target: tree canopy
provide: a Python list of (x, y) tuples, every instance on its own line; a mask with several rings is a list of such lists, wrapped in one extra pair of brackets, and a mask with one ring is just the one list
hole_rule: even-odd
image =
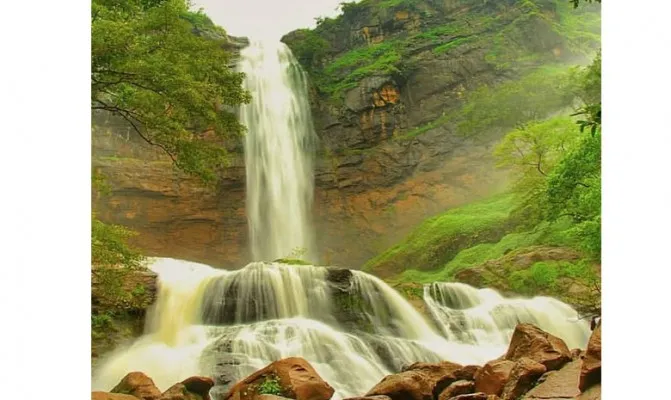
[(249, 102), (250, 96), (242, 87), (243, 74), (231, 70), (229, 54), (221, 47), (226, 41), (225, 31), (213, 24), (202, 12), (189, 12), (190, 4), (184, 0), (92, 0), (92, 44), (91, 109), (107, 111), (125, 119), (139, 136), (149, 143), (165, 150), (179, 169), (208, 181), (214, 180), (218, 169), (227, 164), (226, 150), (221, 144), (221, 140), (241, 134), (244, 130), (232, 111), (232, 107)]

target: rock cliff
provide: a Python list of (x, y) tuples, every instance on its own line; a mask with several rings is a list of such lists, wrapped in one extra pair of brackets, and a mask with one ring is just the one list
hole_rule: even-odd
[[(407, 234), (415, 225), (438, 212), (497, 193), (506, 186), (506, 173), (495, 168), (490, 153), (502, 130), (493, 125), (469, 135), (459, 130), (459, 115), (469, 102), (469, 95), (479, 87), (518, 79), (540, 64), (572, 62), (594, 46), (594, 35), (598, 35), (598, 13), (591, 8), (574, 15), (567, 2), (546, 0), (504, 1), (368, 0), (344, 5), (341, 17), (321, 21), (316, 29), (291, 32), (283, 38), (310, 76), (314, 124), (320, 139), (315, 176), (314, 217), (322, 263), (357, 267)], [(204, 188), (194, 180), (176, 173), (162, 155), (127, 136), (123, 128), (116, 126), (95, 130), (93, 144), (94, 166), (107, 175), (113, 190), (110, 195), (94, 201), (102, 220), (128, 226), (140, 233), (135, 243), (149, 254), (180, 258), (226, 267), (240, 267), (248, 261), (244, 190), (244, 167), (239, 143), (231, 145), (234, 155), (217, 188)]]

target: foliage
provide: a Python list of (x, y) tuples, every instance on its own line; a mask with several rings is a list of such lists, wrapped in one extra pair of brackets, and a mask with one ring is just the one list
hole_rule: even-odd
[(577, 93), (578, 97), (582, 100), (583, 106), (576, 111), (575, 116), (581, 116), (585, 119), (578, 120), (581, 132), (588, 128), (593, 136), (601, 129), (601, 51), (599, 51), (596, 56), (591, 65), (584, 70), (579, 72), (575, 78), (580, 84)]
[(517, 80), (508, 81), (496, 86), (482, 86), (474, 91), (467, 95), (465, 105), (459, 113), (457, 127), (460, 133), (467, 135), (483, 132), (494, 127), (509, 129), (529, 121), (546, 118), (549, 114), (568, 106), (572, 103), (574, 96), (574, 81), (570, 80), (570, 69), (564, 66), (543, 66)]
[[(569, 1), (572, 3), (574, 8), (578, 8), (579, 5), (581, 0), (571, 0)], [(601, 0), (582, 0), (584, 2), (582, 3), (587, 3), (592, 4), (593, 2), (600, 3), (601, 3)]]
[(330, 47), (330, 43), (320, 36), (315, 31), (308, 29), (302, 29), (296, 32), (301, 36), (301, 40), (296, 40), (292, 50), (293, 53), (299, 62), (309, 70), (313, 70), (318, 65), (320, 60), (329, 52)]
[(101, 267), (111, 267), (122, 266), (130, 268), (134, 268), (139, 266), (143, 260), (143, 256), (138, 252), (127, 245), (127, 240), (135, 235), (135, 233), (119, 225), (106, 224), (97, 219), (93, 213), (91, 236), (92, 264)]
[(274, 375), (270, 375), (265, 377), (263, 381), (261, 382), (257, 388), (257, 393), (260, 394), (274, 395), (278, 396), (282, 396), (283, 390), (280, 381), (278, 377)]
[(483, 201), (452, 209), (444, 213), (425, 221), (408, 235), (403, 241), (370, 260), (364, 265), (363, 270), (381, 274), (398, 273), (405, 269), (431, 270), (441, 267), (462, 250), (478, 243), (490, 241), (494, 242), (504, 235), (509, 214), (513, 204), (513, 197), (509, 195), (501, 195)]
[[(223, 30), (213, 28), (210, 20), (201, 12), (190, 12), (186, 0), (126, 0), (120, 1), (92, 0), (91, 110), (103, 110), (124, 118), (142, 139), (165, 150), (177, 167), (206, 181), (213, 181), (219, 168), (227, 164), (226, 150), (216, 141), (237, 136), (244, 131), (230, 107), (249, 102), (249, 95), (241, 87), (243, 75), (228, 68), (230, 56), (220, 47), (226, 40)], [(209, 34), (201, 34), (205, 27)]]

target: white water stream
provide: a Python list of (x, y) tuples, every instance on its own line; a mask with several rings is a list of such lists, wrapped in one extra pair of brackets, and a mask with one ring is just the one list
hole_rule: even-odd
[(148, 316), (147, 333), (129, 348), (121, 349), (106, 359), (94, 377), (94, 389), (109, 390), (128, 372), (138, 370), (146, 372), (162, 390), (187, 377), (200, 374), (214, 377), (220, 385), (212, 390), (215, 398), (231, 384), (275, 360), (297, 355), (308, 360), (325, 380), (337, 390), (334, 399), (362, 395), (386, 375), (399, 371), (402, 366), (418, 361), (448, 360), (465, 364), (481, 364), (505, 353), (515, 323), (530, 322), (564, 339), (571, 348), (585, 346), (590, 334), (586, 322), (572, 322), (577, 313), (561, 302), (545, 298), (507, 300), (491, 290), (477, 290), (462, 284), (439, 284), (426, 287), (425, 300), (431, 313), (439, 324), (437, 330), (397, 292), (379, 279), (359, 271), (352, 271), (343, 279), (334, 279), (332, 273), (343, 270), (321, 267), (257, 262), (237, 271), (221, 271), (204, 265), (169, 259), (160, 259), (151, 268), (159, 274), (160, 286), (157, 303)]
[(245, 162), (247, 173), (247, 208), (252, 256), (255, 261), (273, 260), (289, 256), (294, 250), (301, 249), (306, 252), (307, 259), (316, 261), (316, 252), (310, 220), (313, 186), (312, 153), (316, 136), (313, 128), (305, 74), (287, 46), (279, 42), (254, 42), (242, 51), (239, 69), (246, 74), (244, 86), (253, 96), (252, 103), (241, 108), (241, 119), (248, 129), (245, 146)]

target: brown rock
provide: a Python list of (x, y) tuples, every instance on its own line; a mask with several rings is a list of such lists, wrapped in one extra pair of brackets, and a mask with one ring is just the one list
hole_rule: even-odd
[(491, 395), (500, 395), (505, 385), (509, 378), (515, 363), (508, 360), (495, 360), (487, 363), (474, 375), (475, 383), (475, 391), (485, 393)]
[(158, 400), (161, 396), (161, 392), (156, 386), (151, 378), (141, 372), (131, 372), (124, 377), (111, 391), (113, 393), (118, 393), (129, 394), (144, 400)]
[(577, 400), (601, 400), (601, 385), (600, 383), (592, 386), (582, 393), (575, 399)]
[[(190, 392), (183, 383), (177, 383), (171, 387), (161, 395), (160, 400), (205, 400), (206, 398), (200, 395), (195, 393)], [(207, 399), (209, 399), (208, 395)]]
[(224, 397), (224, 399), (245, 400), (259, 398), (258, 388), (267, 378), (274, 378), (278, 380), (283, 396), (297, 400), (330, 400), (335, 390), (320, 377), (314, 368), (303, 358), (291, 357), (276, 361), (247, 377), (233, 386)]
[(453, 397), (447, 400), (489, 400), (490, 396), (484, 393), (478, 392), (479, 393), (464, 394)]
[(583, 352), (581, 349), (577, 348), (571, 350), (571, 359), (575, 361), (581, 358)]
[(462, 380), (474, 380), (475, 375), (481, 367), (476, 365), (469, 365), (458, 369), (458, 370), (454, 371), (454, 375), (457, 379)]
[(473, 382), (465, 380), (461, 380), (454, 382), (448, 387), (442, 391), (438, 397), (439, 400), (447, 400), (460, 395), (473, 393), (475, 386)]
[(517, 326), (514, 332), (507, 352), (505, 356), (506, 360), (516, 361), (524, 357), (531, 359), (544, 365), (549, 370), (557, 370), (571, 360), (571, 354), (568, 348), (562, 339), (550, 334), (531, 324), (524, 323)]
[(599, 324), (593, 332), (589, 340), (586, 352), (582, 364), (579, 386), (580, 390), (584, 392), (588, 388), (593, 385), (601, 382), (601, 324)]
[(198, 376), (193, 376), (181, 382), (184, 386), (189, 392), (194, 393), (200, 396), (205, 400), (210, 400), (209, 392), (214, 385), (214, 380), (208, 377)]
[(91, 392), (91, 400), (138, 400), (138, 398), (134, 396), (126, 394), (118, 393), (111, 393), (99, 391)]
[(510, 377), (503, 390), (501, 397), (504, 400), (515, 400), (532, 388), (534, 383), (547, 371), (546, 367), (542, 364), (529, 358), (523, 357), (517, 361), (511, 372)]
[(579, 359), (566, 364), (560, 371), (552, 371), (544, 375), (538, 380), (539, 384), (533, 388), (524, 396), (524, 400), (543, 400), (557, 398), (561, 398), (572, 399), (577, 397), (580, 393), (578, 386), (581, 362)]
[(383, 395), (377, 395), (373, 396), (368, 396), (354, 397), (343, 399), (344, 400), (391, 400), (390, 397)]
[(384, 395), (389, 397), (393, 400), (430, 400), (437, 397), (441, 392), (453, 382), (457, 380), (453, 373), (462, 367), (461, 365), (445, 361), (438, 363), (424, 363), (418, 362), (404, 368), (401, 373), (387, 376), (367, 393), (366, 396)]

